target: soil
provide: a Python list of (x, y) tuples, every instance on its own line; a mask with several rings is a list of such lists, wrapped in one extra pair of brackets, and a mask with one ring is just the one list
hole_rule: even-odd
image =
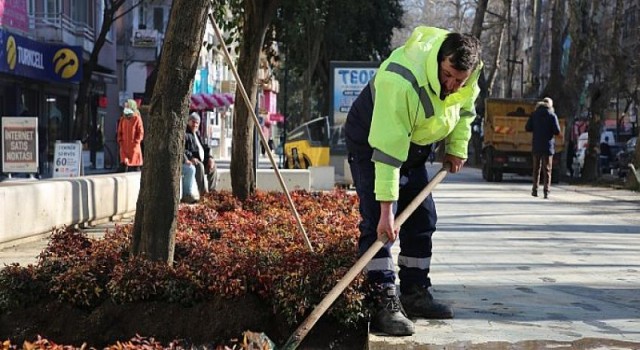
[[(150, 302), (121, 305), (107, 301), (98, 307), (90, 311), (53, 301), (46, 302), (15, 310), (0, 315), (0, 340), (10, 339), (12, 344), (22, 344), (24, 340), (35, 341), (38, 335), (56, 343), (79, 347), (84, 343), (90, 347), (101, 348), (131, 339), (138, 335), (145, 337), (152, 337), (166, 346), (177, 339), (184, 347), (213, 348), (217, 345), (229, 345), (242, 339), (242, 333), (248, 330), (255, 333), (264, 333), (277, 345), (282, 345), (295, 329), (273, 315), (272, 311), (254, 295), (236, 299), (221, 299), (190, 306), (160, 302)], [(365, 349), (367, 337), (366, 325), (355, 329), (347, 329), (339, 326), (329, 318), (323, 317), (307, 335), (299, 349)]]

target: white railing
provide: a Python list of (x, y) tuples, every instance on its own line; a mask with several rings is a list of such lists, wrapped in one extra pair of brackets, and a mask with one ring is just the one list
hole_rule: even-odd
[(29, 27), (35, 34), (39, 38), (43, 38), (49, 41), (55, 41), (64, 42), (76, 46), (77, 42), (70, 43), (65, 41), (65, 33), (72, 35), (77, 40), (79, 39), (93, 42), (95, 39), (95, 34), (94, 29), (87, 24), (82, 22), (75, 21), (69, 16), (63, 13), (35, 13), (29, 16)]

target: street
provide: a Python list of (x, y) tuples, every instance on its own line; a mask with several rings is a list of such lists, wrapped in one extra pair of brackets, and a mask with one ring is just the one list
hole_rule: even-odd
[[(640, 349), (640, 257), (638, 250), (640, 239), (640, 194), (628, 191), (560, 184), (552, 187), (549, 200), (531, 196), (530, 178), (506, 175), (502, 183), (489, 183), (482, 180), (480, 169), (466, 168), (460, 173), (449, 175), (433, 192), (439, 216), (438, 229), (434, 236), (434, 251), (431, 263), (431, 275), (435, 297), (451, 303), (456, 313), (454, 320), (416, 320), (416, 335), (409, 337), (387, 337), (373, 334), (370, 338), (370, 349), (410, 348), (431, 349), (497, 349), (507, 345), (514, 349), (537, 349), (555, 342), (572, 345), (572, 349), (591, 349), (595, 346), (608, 349)], [(435, 163), (428, 173), (436, 174)], [(393, 248), (398, 254), (397, 244)]]

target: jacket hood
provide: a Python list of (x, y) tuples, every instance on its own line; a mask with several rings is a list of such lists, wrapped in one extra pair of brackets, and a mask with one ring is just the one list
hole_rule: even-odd
[[(415, 28), (411, 35), (403, 47), (405, 56), (416, 64), (414, 66), (417, 71), (417, 79), (420, 86), (425, 86), (428, 82), (431, 89), (439, 96), (441, 91), (441, 87), (438, 74), (439, 70), (438, 57), (439, 50), (447, 36), (450, 32), (441, 28), (421, 26)], [(483, 66), (483, 62), (479, 61), (478, 65), (472, 73), (468, 80), (466, 85), (474, 85), (477, 81)], [(427, 82), (421, 77), (426, 77)]]
[[(449, 32), (443, 29), (432, 27), (420, 26), (415, 28), (411, 35), (405, 44), (404, 49), (406, 57), (417, 63), (415, 67), (418, 72), (416, 72), (418, 77), (427, 77), (428, 82), (431, 82), (430, 86), (435, 92), (439, 96), (441, 87), (440, 87), (438, 75), (438, 64), (437, 59), (439, 48)], [(422, 86), (426, 85), (427, 81), (422, 81), (418, 78), (418, 82)], [(426, 56), (426, 60), (422, 59)]]
[(537, 102), (536, 105), (536, 109), (542, 107), (549, 109), (551, 111), (553, 111), (553, 101), (551, 98), (547, 97), (542, 100)]

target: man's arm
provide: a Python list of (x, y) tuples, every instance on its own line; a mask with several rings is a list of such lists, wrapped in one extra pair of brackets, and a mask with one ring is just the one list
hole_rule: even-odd
[(534, 131), (533, 130), (532, 119), (533, 115), (529, 116), (529, 117), (525, 126), (525, 131), (530, 132)]
[(185, 152), (184, 150), (185, 163), (190, 164), (194, 158), (192, 149), (191, 148), (192, 143), (191, 140), (191, 136), (188, 132), (185, 135)]
[(396, 74), (388, 73), (377, 76), (375, 82), (375, 101), (370, 131), (368, 141), (374, 151), (372, 159), (375, 163), (375, 185), (374, 192), (378, 201), (396, 201), (399, 195), (399, 170), (402, 164), (406, 160), (409, 148), (412, 122), (416, 116), (410, 115), (410, 111), (415, 111), (419, 104), (418, 96), (408, 82)]
[(398, 230), (394, 230), (395, 221), (395, 217), (393, 211), (393, 202), (389, 201), (381, 201), (380, 204), (381, 213), (377, 228), (377, 232), (378, 236), (382, 235), (386, 235), (391, 243), (397, 238)]
[(555, 135), (559, 135), (560, 133), (560, 127), (558, 118), (556, 114), (555, 113), (551, 113), (553, 117), (554, 125), (553, 134)]

